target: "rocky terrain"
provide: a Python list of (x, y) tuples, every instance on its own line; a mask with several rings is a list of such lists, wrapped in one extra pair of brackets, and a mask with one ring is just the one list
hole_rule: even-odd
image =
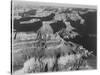
[[(77, 70), (94, 69), (96, 68), (96, 23), (96, 9), (82, 8), (67, 8), (63, 7), (43, 6), (29, 6), (25, 7), (21, 5), (16, 5), (18, 6), (14, 6), (12, 16), (13, 25), (12, 32), (12, 71), (14, 74), (23, 73), (42, 72), (61, 71)], [(91, 58), (94, 58), (92, 61)], [(91, 21), (90, 19), (91, 17)]]

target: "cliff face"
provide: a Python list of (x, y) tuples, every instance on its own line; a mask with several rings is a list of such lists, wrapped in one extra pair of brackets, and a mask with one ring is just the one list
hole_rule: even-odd
[[(64, 28), (66, 28), (72, 31), (72, 29), (78, 33), (84, 35), (86, 35), (86, 33), (93, 32), (97, 33), (96, 32), (96, 10), (94, 9), (84, 9), (86, 8), (82, 9), (78, 8), (74, 9), (75, 8), (69, 8), (63, 9), (63, 7), (61, 8), (55, 8), (52, 10), (51, 9), (50, 11), (48, 7), (41, 7), (35, 8), (33, 7), (32, 9), (28, 8), (18, 8), (18, 10), (15, 6), (16, 10), (14, 10), (14, 18), (13, 23), (14, 21), (14, 27), (15, 31), (22, 31), (20, 32), (24, 31), (25, 33), (25, 29), (27, 31), (35, 31), (35, 32), (42, 26), (42, 22), (47, 22), (45, 21), (49, 22), (49, 24), (53, 29), (53, 31), (54, 33), (59, 31), (60, 30)], [(20, 16), (20, 18), (16, 18), (15, 16)], [(27, 23), (23, 23), (23, 24), (20, 22), (24, 22), (27, 21)], [(69, 22), (71, 24), (67, 25), (69, 24), (65, 24)], [(32, 21), (32, 19), (36, 20), (37, 21)], [(30, 14), (34, 12), (36, 14)], [(23, 10), (24, 11), (19, 11), (19, 10)], [(90, 25), (91, 27), (89, 30)], [(29, 9), (27, 10), (24, 9)], [(22, 15), (19, 14), (24, 14)], [(54, 7), (49, 8), (52, 9), (50, 8), (52, 8)], [(48, 8), (48, 11), (47, 9)]]

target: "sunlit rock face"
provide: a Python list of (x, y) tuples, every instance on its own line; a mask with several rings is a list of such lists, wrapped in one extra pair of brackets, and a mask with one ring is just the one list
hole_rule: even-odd
[[(13, 43), (12, 48), (12, 60), (13, 72), (14, 74), (29, 73), (48, 72), (61, 71), (80, 70), (91, 69), (95, 69), (96, 67), (95, 68), (88, 63), (88, 57), (89, 57), (93, 54), (92, 51), (93, 50), (87, 50), (87, 48), (85, 48), (83, 44), (80, 44), (81, 39), (78, 39), (77, 41), (77, 37), (82, 37), (82, 36), (86, 37), (87, 33), (84, 32), (87, 30), (85, 27), (89, 28), (88, 27), (86, 22), (89, 20), (85, 17), (87, 13), (92, 12), (96, 12), (96, 10), (95, 9), (91, 10), (93, 9), (69, 8), (61, 7), (43, 6), (44, 7), (34, 6), (36, 7), (30, 6), (28, 8), (26, 4), (25, 8), (22, 4), (22, 7), (17, 6), (13, 6), (15, 7), (13, 17), (13, 32), (12, 39)], [(91, 14), (90, 17), (92, 16)], [(86, 40), (88, 39), (83, 39)]]

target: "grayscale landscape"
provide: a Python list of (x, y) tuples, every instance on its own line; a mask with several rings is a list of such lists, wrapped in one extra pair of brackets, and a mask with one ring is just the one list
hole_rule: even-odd
[(52, 5), (45, 3), (40, 3), (40, 5), (37, 1), (37, 5), (35, 2), (28, 2), (22, 1), (24, 2), (18, 1), (12, 1), (12, 11), (11, 15), (12, 19), (11, 18), (12, 24), (12, 38), (11, 63), (11, 70), (12, 74), (16, 75), (20, 74), (29, 73), (36, 73), (49, 72), (68, 71), (85, 70), (89, 70), (96, 69), (97, 67), (97, 20), (97, 10), (96, 8), (80, 7), (81, 5), (78, 7), (77, 8), (73, 6), (69, 7), (68, 8), (66, 3), (62, 6), (59, 5), (59, 4), (55, 6), (51, 4)]

